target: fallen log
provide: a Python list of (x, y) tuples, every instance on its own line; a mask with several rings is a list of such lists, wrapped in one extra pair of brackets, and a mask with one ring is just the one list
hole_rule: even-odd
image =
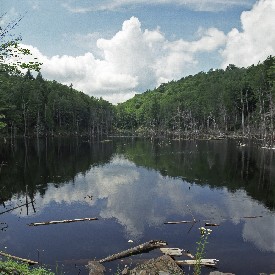
[(220, 226), (220, 224), (212, 223), (205, 223), (205, 226)]
[(240, 218), (242, 219), (252, 219), (262, 217), (264, 216), (260, 215), (258, 216), (246, 216)]
[(190, 223), (194, 223), (198, 222), (195, 220), (191, 220), (193, 221), (178, 221), (164, 222), (164, 224), (184, 224)]
[(261, 215), (257, 215), (259, 216), (249, 216), (237, 217), (225, 218), (221, 219), (225, 221), (227, 220), (231, 220), (242, 219), (252, 219), (264, 217)]
[(168, 255), (173, 257), (176, 256), (182, 256), (183, 249), (175, 248), (160, 248), (160, 250), (163, 254)]
[[(194, 220), (180, 221), (174, 221), (164, 222), (164, 224), (183, 224), (192, 223), (194, 224), (198, 222), (206, 222), (205, 225), (206, 226), (219, 226), (219, 224), (211, 223), (206, 223), (212, 220), (208, 219), (209, 220), (200, 220), (192, 219)], [(223, 221), (227, 220), (242, 219), (253, 219), (263, 217), (263, 216), (259, 215), (261, 216), (247, 216), (236, 218), (228, 218), (222, 219)]]
[(196, 257), (194, 256), (188, 251), (183, 250), (183, 255), (185, 255), (192, 259), (193, 259)]
[(116, 254), (111, 255), (105, 258), (98, 261), (100, 263), (108, 262), (126, 257), (133, 255), (139, 254), (150, 251), (151, 250), (162, 247), (168, 244), (167, 243), (167, 242), (159, 240), (151, 240), (151, 241), (144, 243), (132, 248), (126, 250)]
[(31, 260), (22, 258), (8, 254), (4, 252), (0, 251), (0, 255), (2, 256), (16, 260), (27, 263), (30, 265), (38, 264), (38, 262)]
[(188, 251), (182, 250), (184, 249), (174, 248), (160, 248), (160, 250), (163, 254), (168, 255), (172, 257), (176, 256), (180, 256), (184, 255), (190, 257), (188, 258), (194, 259), (195, 257)]
[(31, 223), (27, 225), (32, 226), (49, 225), (54, 224), (69, 223), (83, 221), (91, 221), (98, 220), (98, 218), (82, 218), (78, 219), (72, 219), (68, 220), (52, 221), (43, 222)]
[(195, 265), (199, 263), (200, 265), (209, 266), (216, 266), (216, 264), (217, 264), (219, 260), (215, 259), (201, 259), (200, 261), (192, 260), (180, 260), (174, 261), (179, 265)]

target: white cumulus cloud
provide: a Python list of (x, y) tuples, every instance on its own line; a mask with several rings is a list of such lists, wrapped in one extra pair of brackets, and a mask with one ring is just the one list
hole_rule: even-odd
[(224, 57), (223, 67), (225, 67), (229, 64), (233, 64), (246, 67), (257, 63), (266, 59), (268, 55), (275, 55), (275, 34), (274, 30), (275, 22), (275, 0), (259, 0), (250, 11), (243, 12), (241, 16), (242, 30), (241, 32), (235, 28), (230, 31), (227, 36), (227, 41), (225, 49), (221, 52), (223, 59)]
[(212, 28), (201, 31), (199, 39), (195, 41), (186, 41), (182, 40), (168, 41), (159, 28), (152, 30), (142, 29), (140, 20), (134, 16), (129, 19), (123, 22), (122, 29), (109, 39), (105, 39), (101, 38), (97, 39), (97, 48), (101, 54), (96, 56), (90, 52), (80, 56), (58, 56), (48, 57), (44, 55), (36, 48), (29, 46), (34, 56), (38, 57), (41, 62), (43, 62), (42, 69), (43, 76), (48, 79), (54, 79), (68, 85), (73, 82), (74, 87), (90, 95), (99, 97), (100, 96), (114, 103), (120, 102), (128, 99), (133, 96), (136, 92), (141, 92), (159, 85), (164, 82), (180, 78), (187, 73), (189, 69), (194, 67), (197, 63), (196, 56), (197, 53), (214, 51), (225, 43), (226, 39), (224, 33), (214, 28)]

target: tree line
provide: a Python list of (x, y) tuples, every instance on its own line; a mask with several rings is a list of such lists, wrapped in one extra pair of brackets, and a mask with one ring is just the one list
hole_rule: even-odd
[(67, 86), (54, 81), (45, 81), (39, 71), (35, 79), (29, 70), (23, 75), (0, 72), (0, 125), (1, 131), (4, 135), (14, 137), (19, 135), (23, 136), (66, 135), (85, 135), (98, 138), (112, 134), (122, 134), (149, 136), (172, 136), (176, 138), (197, 138), (203, 135), (222, 136), (230, 134), (237, 134), (244, 137), (257, 137), (269, 143), (274, 142), (275, 124), (275, 57), (269, 56), (264, 62), (245, 68), (240, 68), (230, 64), (225, 70), (220, 69), (203, 72), (161, 85), (157, 88), (136, 95), (131, 99), (116, 106), (102, 99), (91, 97), (74, 89), (72, 85)]
[(45, 81), (39, 71), (35, 79), (29, 69), (24, 76), (16, 75), (12, 75), (8, 73), (0, 73), (0, 112), (2, 115), (2, 124), (6, 125), (2, 131), (6, 136), (14, 137), (19, 135), (24, 137), (37, 135), (37, 137), (47, 135), (80, 135), (84, 134), (93, 137), (101, 137), (110, 133), (114, 117), (114, 106), (101, 98), (99, 99), (89, 96), (81, 92), (75, 90), (72, 85), (69, 86), (63, 85), (55, 81)]
[(125, 131), (129, 131), (133, 133), (141, 133), (152, 136), (162, 136), (173, 135), (177, 138), (192, 138), (197, 137), (203, 134), (222, 135), (235, 133), (243, 136), (256, 137), (267, 140), (274, 140), (275, 98), (275, 90), (274, 86), (275, 78), (275, 57), (269, 56), (264, 62), (245, 68), (240, 68), (230, 64), (225, 70), (220, 69), (203, 72), (161, 85), (157, 88), (138, 95), (124, 103), (119, 104), (116, 108), (116, 127)]

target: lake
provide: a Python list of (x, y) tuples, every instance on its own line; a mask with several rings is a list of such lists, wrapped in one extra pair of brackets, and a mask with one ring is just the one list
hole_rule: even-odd
[[(206, 247), (205, 258), (219, 259), (218, 270), (238, 274), (275, 273), (275, 151), (260, 148), (252, 142), (240, 147), (237, 141), (229, 140), (195, 141), (152, 140), (125, 138), (116, 138), (103, 142), (90, 142), (84, 139), (49, 139), (8, 141), (0, 145), (0, 227), (0, 250), (10, 254), (35, 260), (47, 265), (54, 271), (67, 274), (89, 274), (85, 266), (90, 259), (99, 259), (150, 240), (163, 240), (168, 242), (169, 246), (182, 248), (195, 254), (200, 234), (198, 228), (204, 225), (206, 220), (220, 225), (213, 228)], [(125, 265), (133, 265), (141, 260), (160, 256), (159, 251), (155, 251), (106, 264), (109, 274), (113, 274)], [(85, 218), (98, 217), (98, 221), (88, 221), (32, 227), (28, 223), (57, 220)], [(194, 217), (198, 222), (194, 224), (164, 224), (169, 221), (191, 221)], [(192, 268), (184, 267), (186, 274), (192, 274)], [(203, 274), (209, 274), (211, 269), (202, 268)], [(4, 212), (15, 207), (14, 211)]]

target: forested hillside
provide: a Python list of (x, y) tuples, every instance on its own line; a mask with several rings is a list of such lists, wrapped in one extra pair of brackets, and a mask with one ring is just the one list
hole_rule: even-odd
[(7, 73), (1, 73), (0, 78), (0, 113), (2, 117), (1, 121), (6, 125), (1, 131), (7, 136), (31, 136), (35, 135), (39, 136), (46, 135), (66, 135), (70, 134), (77, 135), (84, 134), (95, 137), (109, 134), (112, 128), (112, 124), (114, 112), (114, 107), (108, 102), (102, 99), (96, 99), (76, 90), (71, 86), (69, 87), (53, 81), (48, 81), (44, 80), (40, 72), (35, 79), (28, 70), (25, 76), (11, 75)]
[(23, 76), (5, 73), (0, 74), (0, 109), (2, 133), (7, 136), (16, 136), (69, 135), (86, 135), (92, 137), (98, 137), (107, 136), (113, 133), (148, 136), (173, 136), (177, 138), (195, 138), (206, 134), (218, 136), (226, 134), (237, 134), (242, 136), (257, 137), (271, 142), (274, 138), (275, 100), (275, 57), (270, 56), (262, 63), (246, 68), (239, 68), (230, 64), (226, 69), (211, 70), (207, 73), (203, 72), (161, 85), (154, 90), (150, 90), (116, 106), (102, 99), (96, 99), (65, 85), (52, 81), (45, 81), (40, 72), (35, 79), (29, 71)]
[(275, 92), (274, 88), (275, 74), (275, 58), (270, 56), (263, 63), (247, 68), (239, 68), (233, 65), (229, 65), (226, 69), (211, 70), (207, 73), (201, 72), (193, 76), (188, 76), (176, 81), (161, 85), (157, 88), (138, 95), (124, 103), (118, 105), (116, 118), (117, 128), (139, 133), (147, 134), (152, 136), (172, 134), (180, 138), (183, 136), (188, 137), (197, 137), (202, 134), (211, 134), (220, 135), (228, 133), (237, 133), (243, 136), (257, 136), (265, 139), (269, 137), (273, 138), (274, 134), (274, 114)]

